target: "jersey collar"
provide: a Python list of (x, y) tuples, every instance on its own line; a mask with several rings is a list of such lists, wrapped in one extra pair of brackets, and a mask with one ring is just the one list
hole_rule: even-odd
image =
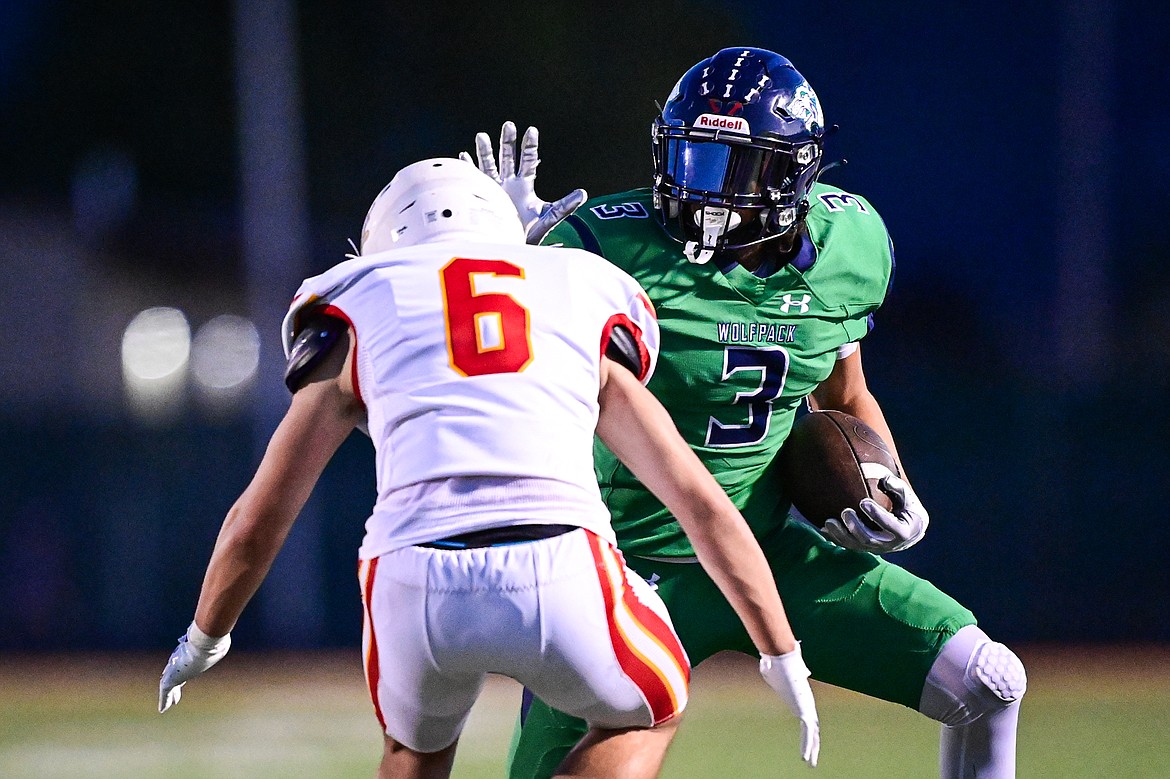
[[(787, 267), (791, 267), (803, 274), (809, 270), (817, 259), (816, 248), (811, 239), (802, 231), (796, 236), (799, 243), (795, 256), (786, 263), (779, 263), (772, 261), (767, 261), (754, 271), (743, 271), (761, 279), (769, 278)], [(714, 260), (720, 271), (726, 275), (730, 274), (735, 268), (741, 267), (738, 262), (731, 260), (722, 260), (717, 254)]]

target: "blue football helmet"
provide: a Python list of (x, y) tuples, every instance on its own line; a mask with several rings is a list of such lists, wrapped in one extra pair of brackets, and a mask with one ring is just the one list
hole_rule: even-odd
[(822, 159), (824, 120), (819, 100), (806, 80), (785, 57), (761, 48), (726, 48), (690, 68), (675, 86), (653, 127), (654, 203), (669, 235), (686, 244), (685, 255), (693, 262), (706, 262), (718, 251), (738, 249), (785, 235), (797, 229), (808, 210), (807, 198)]

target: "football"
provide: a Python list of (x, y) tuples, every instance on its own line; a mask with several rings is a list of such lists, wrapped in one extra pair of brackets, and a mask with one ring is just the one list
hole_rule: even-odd
[[(807, 413), (795, 421), (788, 437), (778, 455), (780, 485), (795, 508), (810, 522), (819, 528), (831, 517), (839, 517), (845, 508), (857, 509), (862, 499), (871, 498), (887, 509), (893, 508), (891, 500), (878, 486), (879, 478), (866, 478), (862, 468), (862, 463), (879, 463), (898, 476), (902, 476), (894, 458), (880, 434), (860, 419), (839, 411), (826, 410)], [(859, 511), (859, 517), (865, 522), (865, 516)]]

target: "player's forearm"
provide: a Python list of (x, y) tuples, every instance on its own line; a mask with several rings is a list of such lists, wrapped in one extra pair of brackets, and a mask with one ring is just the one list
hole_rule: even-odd
[(813, 410), (837, 410), (859, 418), (878, 433), (886, 443), (900, 469), (904, 470), (892, 434), (879, 403), (870, 390), (862, 366), (860, 346), (855, 352), (837, 362), (831, 374), (811, 393), (810, 402)]
[(292, 525), (292, 519), (267, 517), (245, 507), (247, 502), (243, 498), (229, 512), (222, 529), (206, 573), (194, 620), (201, 630), (212, 636), (223, 636), (233, 629), (242, 612), (265, 578)]
[(227, 513), (208, 566), (194, 620), (200, 629), (212, 636), (224, 635), (233, 628), (244, 608), (260, 586), (309, 495), (317, 477), (315, 471), (300, 477), (295, 470), (304, 460), (296, 456), (295, 438), (289, 434), (299, 428), (287, 416), (277, 430), (251, 483)]
[(848, 401), (840, 404), (834, 408), (856, 417), (872, 427), (882, 438), (904, 475), (905, 471), (889, 426), (882, 410), (875, 397), (869, 392), (859, 394)]
[(622, 368), (616, 368), (602, 392), (602, 412), (597, 431), (600, 437), (644, 485), (671, 511), (689, 537), (699, 559), (742, 620), (761, 653), (783, 654), (796, 646), (768, 565), (753, 535), (732, 502), (682, 438), (668, 414), (658, 401)]
[(736, 612), (760, 654), (776, 655), (785, 654), (796, 648), (796, 639), (789, 623), (767, 562), (745, 521), (737, 513), (732, 516), (725, 515), (714, 522), (701, 522), (687, 533), (702, 565)]
[(681, 456), (668, 467), (654, 470), (647, 487), (661, 478), (667, 484), (660, 484), (656, 493), (678, 521), (689, 539), (699, 561), (739, 617), (756, 647), (762, 654), (777, 655), (789, 652), (796, 648), (796, 640), (786, 615), (769, 566), (751, 530), (730, 499), (689, 448), (684, 449), (688, 457)]
[(780, 655), (796, 649), (796, 639), (789, 624), (770, 569), (756, 539), (734, 505), (679, 436), (678, 441), (684, 448), (685, 454), (659, 468), (652, 468), (644, 475), (634, 472), (660, 499), (678, 521), (689, 539), (699, 561), (737, 614), (758, 650), (763, 654)]
[(206, 574), (194, 621), (207, 635), (222, 636), (232, 629), (249, 600), (259, 587), (330, 458), (356, 424), (360, 408), (349, 393), (338, 391), (336, 381), (315, 379), (322, 372), (335, 377), (342, 374), (340, 366), (347, 355), (336, 354), (310, 378), (312, 382), (295, 394), (290, 408), (271, 439), (253, 480), (227, 514)]

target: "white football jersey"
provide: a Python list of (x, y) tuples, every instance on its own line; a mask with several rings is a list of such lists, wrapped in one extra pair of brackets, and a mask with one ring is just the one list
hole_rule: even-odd
[[(634, 278), (595, 255), (575, 249), (448, 241), (412, 246), (352, 259), (302, 283), (283, 328), (287, 350), (300, 313), (320, 308), (349, 322), (356, 336), (355, 385), (367, 411), (367, 424), (376, 452), (378, 498), (362, 550), (363, 559), (398, 547), (517, 521), (505, 504), (487, 511), (481, 500), (455, 511), (410, 510), (403, 504), (418, 503), (418, 484), (462, 477), (521, 477), (525, 504), (537, 506), (567, 496), (588, 519), (536, 510), (521, 521), (578, 524), (612, 538), (593, 472), (592, 445), (598, 416), (599, 364), (613, 328), (621, 323), (638, 339), (642, 381), (648, 380), (658, 354), (658, 328), (649, 300)], [(448, 494), (439, 502), (444, 508), (460, 498)]]

